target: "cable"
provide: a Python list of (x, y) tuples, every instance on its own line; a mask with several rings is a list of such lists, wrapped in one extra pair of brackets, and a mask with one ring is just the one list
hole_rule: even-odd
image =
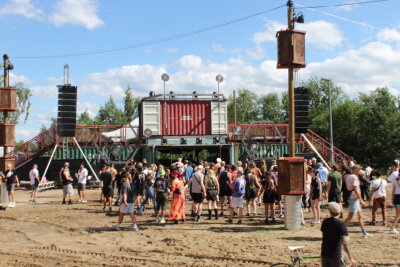
[(150, 41), (143, 42), (135, 44), (128, 45), (117, 48), (113, 48), (109, 49), (94, 51), (82, 52), (73, 54), (57, 55), (28, 56), (12, 56), (12, 58), (23, 59), (29, 59), (52, 58), (58, 58), (73, 57), (93, 55), (98, 54), (109, 53), (118, 51), (131, 49), (140, 47), (150, 45), (164, 42), (189, 36), (208, 31), (223, 27), (232, 24), (245, 20), (267, 13), (281, 8), (286, 6), (286, 4), (250, 15), (237, 19), (204, 28), (196, 30), (167, 37)]
[(363, 26), (368, 27), (372, 29), (381, 29), (377, 27), (369, 24), (367, 23), (361, 22), (346, 18), (336, 15), (327, 12), (321, 11), (320, 11), (316, 9), (310, 7), (306, 7), (302, 5), (295, 3), (295, 5), (312, 11), (319, 13), (336, 18), (346, 21)]
[(381, 2), (386, 2), (390, 0), (372, 0), (370, 1), (355, 2), (349, 3), (340, 4), (324, 5), (317, 6), (301, 7), (296, 9), (300, 9), (315, 8), (321, 8), (336, 7), (347, 6), (356, 5), (367, 4)]

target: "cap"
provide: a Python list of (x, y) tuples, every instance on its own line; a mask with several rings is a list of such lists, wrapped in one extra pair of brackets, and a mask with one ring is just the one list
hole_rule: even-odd
[(239, 169), (237, 172), (242, 175), (244, 174), (244, 173), (243, 169)]
[(159, 173), (160, 176), (164, 176), (165, 174), (165, 170), (160, 170)]
[(217, 158), (216, 160), (218, 164), (219, 163), (222, 161), (221, 158)]
[(356, 166), (355, 164), (352, 168), (353, 170), (357, 169), (361, 169), (361, 166), (356, 164)]
[(334, 202), (330, 202), (328, 205), (329, 211), (334, 215), (339, 215), (340, 213), (340, 205), (338, 203)]
[(317, 166), (318, 168), (322, 168), (322, 164), (320, 163), (318, 163)]

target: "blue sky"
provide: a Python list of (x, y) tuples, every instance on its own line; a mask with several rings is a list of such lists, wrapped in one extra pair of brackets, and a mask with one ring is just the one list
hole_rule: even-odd
[[(276, 31), (286, 26), (286, 7), (237, 23), (191, 36), (162, 43), (111, 53), (77, 57), (29, 59), (17, 57), (61, 55), (101, 50), (135, 44), (195, 30), (232, 20), (285, 4), (285, 0), (243, 0), (131, 1), (63, 0), (0, 0), (0, 30), (2, 34), (0, 41), (0, 53), (8, 53), (15, 67), (10, 80), (11, 84), (21, 81), (34, 91), (31, 114), (28, 122), (17, 126), (16, 139), (28, 140), (37, 134), (42, 123), (49, 127), (51, 117), (56, 117), (57, 85), (62, 83), (63, 65), (69, 63), (72, 83), (78, 86), (78, 112), (88, 110), (93, 116), (111, 94), (119, 102), (128, 84), (132, 85), (136, 96), (145, 96), (152, 90), (158, 92), (162, 90), (161, 73), (168, 72), (171, 77), (166, 89), (178, 92), (213, 92), (216, 87), (215, 76), (220, 73), (226, 78), (220, 89), (226, 94), (230, 94), (234, 89), (247, 88), (260, 94), (287, 91), (287, 71), (276, 69)], [(393, 93), (400, 94), (400, 76), (398, 65), (400, 58), (400, 21), (397, 14), (400, 6), (400, 1), (390, 0), (385, 2), (352, 6), (317, 9), (328, 15), (306, 9), (298, 10), (304, 13), (306, 24), (295, 26), (306, 31), (306, 54), (307, 68), (299, 71), (299, 79), (306, 79), (313, 75), (330, 78), (352, 96), (382, 86), (388, 86)], [(355, 2), (360, 0), (296, 0), (297, 7)], [(338, 19), (336, 15), (349, 20)]]

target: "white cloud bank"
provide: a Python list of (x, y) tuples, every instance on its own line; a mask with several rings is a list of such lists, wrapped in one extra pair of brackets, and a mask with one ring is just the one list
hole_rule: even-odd
[(0, 9), (0, 16), (19, 15), (21, 15), (29, 19), (35, 19), (40, 20), (42, 19), (44, 14), (43, 11), (37, 8), (32, 4), (30, 0), (10, 0), (4, 4)]

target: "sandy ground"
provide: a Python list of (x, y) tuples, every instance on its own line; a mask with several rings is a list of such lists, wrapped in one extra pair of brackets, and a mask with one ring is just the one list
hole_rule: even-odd
[[(29, 192), (25, 190), (17, 190), (17, 207), (0, 212), (0, 266), (183, 266), (269, 266), (274, 263), (283, 262), (289, 263), (292, 254), (286, 247), (290, 245), (306, 246), (300, 254), (316, 256), (320, 255), (321, 237), (319, 226), (311, 225), (311, 213), (306, 213), (306, 225), (299, 231), (284, 231), (283, 219), (279, 219), (278, 224), (271, 226), (263, 225), (264, 218), (260, 215), (255, 218), (246, 218), (243, 225), (229, 225), (225, 222), (226, 218), (198, 223), (189, 219), (186, 223), (176, 225), (172, 224), (160, 225), (156, 224), (151, 210), (147, 208), (146, 215), (138, 217), (140, 232), (133, 232), (127, 216), (121, 232), (113, 231), (111, 227), (117, 220), (117, 210), (109, 217), (96, 200), (100, 199), (98, 189), (87, 190), (89, 202), (85, 204), (77, 203), (75, 194), (75, 203), (71, 205), (61, 205), (61, 190), (48, 190), (39, 193), (37, 205), (28, 204)], [(358, 224), (355, 219), (349, 229), (351, 250), (362, 266), (400, 266), (398, 250), (400, 236), (388, 235), (388, 227), (378, 226), (367, 226), (367, 230), (374, 236), (366, 239), (362, 238)], [(304, 266), (319, 266), (319, 260), (307, 260)], [(388, 218), (389, 223), (393, 219), (394, 209), (389, 207)], [(366, 221), (370, 221), (371, 207), (366, 207)], [(186, 202), (187, 215), (192, 203)], [(329, 215), (325, 210), (321, 218), (325, 218)], [(377, 218), (381, 221), (380, 212)], [(259, 213), (263, 214), (260, 206)]]

